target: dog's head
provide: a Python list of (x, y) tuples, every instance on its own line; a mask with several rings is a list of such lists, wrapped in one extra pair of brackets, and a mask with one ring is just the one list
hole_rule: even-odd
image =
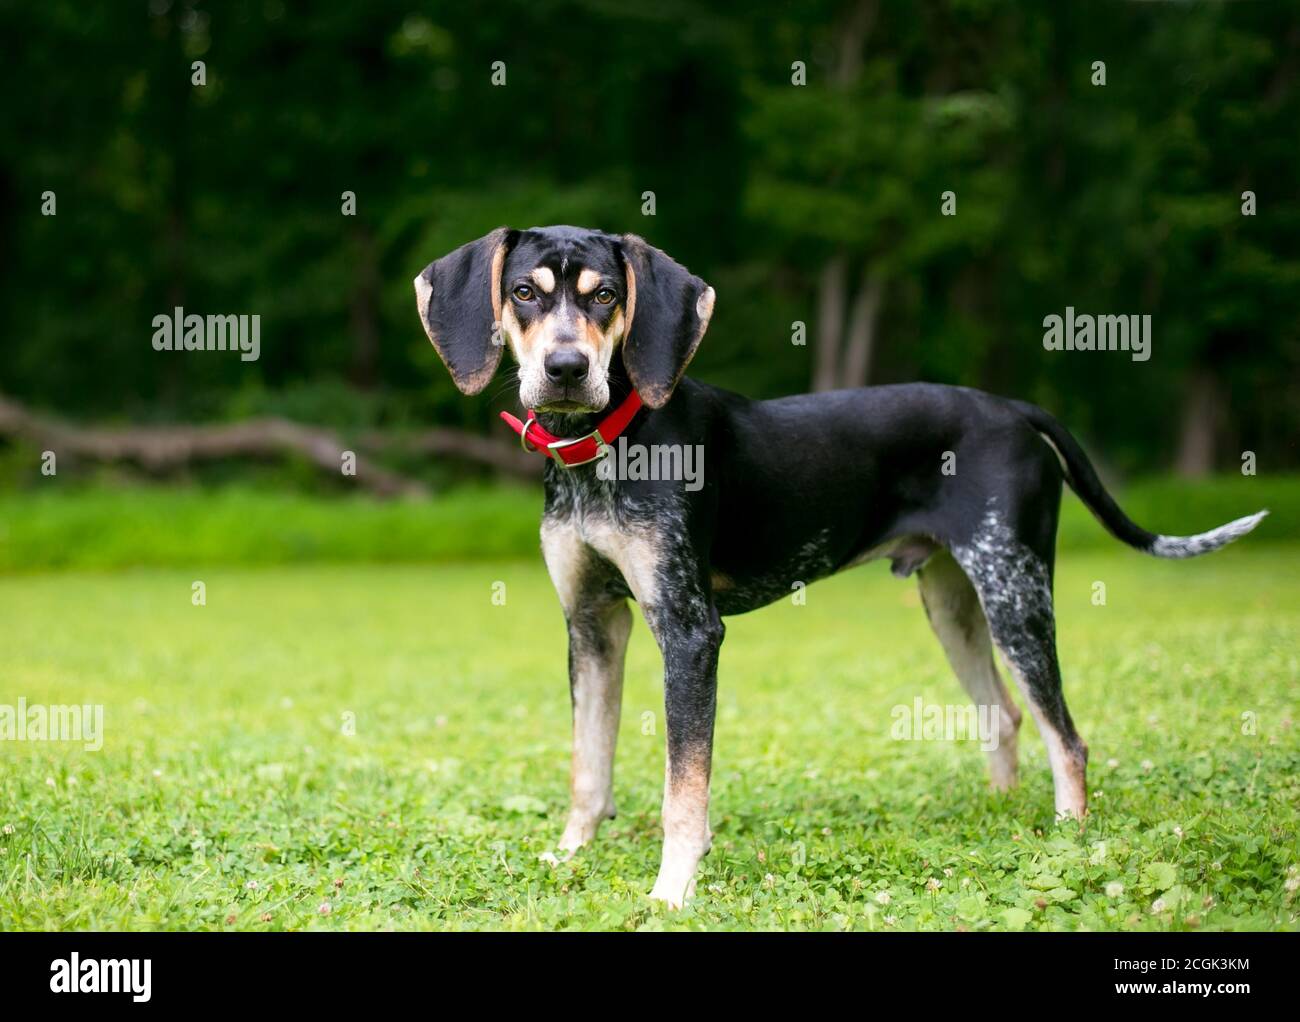
[(520, 368), (520, 400), (527, 409), (556, 411), (599, 411), (609, 403), (611, 374), (621, 364), (646, 405), (657, 408), (667, 401), (704, 335), (713, 309), (714, 290), (640, 237), (561, 226), (518, 230), (501, 228), (436, 260), (414, 279), (418, 308), (426, 331), (461, 392), (475, 395), (487, 385), (500, 362), (502, 346), (508, 344)]

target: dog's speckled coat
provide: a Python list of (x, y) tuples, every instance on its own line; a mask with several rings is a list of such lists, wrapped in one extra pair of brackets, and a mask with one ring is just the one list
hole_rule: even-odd
[(627, 599), (636, 599), (664, 657), (667, 742), (663, 860), (652, 896), (678, 906), (692, 893), (698, 861), (709, 849), (708, 800), (722, 616), (754, 610), (822, 577), (878, 557), (889, 557), (900, 576), (918, 571), (925, 610), (959, 679), (976, 703), (998, 707), (1000, 744), (989, 756), (994, 787), (1016, 784), (1016, 732), (1021, 718), (992, 662), (996, 645), (1020, 688), (1048, 748), (1058, 814), (1080, 816), (1086, 810), (1086, 747), (1074, 727), (1062, 691), (1052, 601), (1055, 538), (1063, 480), (1118, 539), (1157, 557), (1189, 557), (1218, 548), (1253, 529), (1263, 512), (1193, 537), (1156, 536), (1130, 521), (1105, 491), (1080, 446), (1060, 424), (1038, 407), (960, 387), (906, 384), (756, 401), (681, 377), (713, 314), (713, 289), (639, 238), (563, 226), (516, 231), (502, 228), (432, 263), (415, 281), (421, 319), (461, 390), (477, 394), (500, 361), (499, 329), (520, 363), (521, 397), (548, 431), (566, 437), (587, 433), (635, 387), (646, 404), (623, 435), (633, 444), (703, 446), (708, 455), (704, 486), (692, 493), (679, 481), (601, 480), (594, 463), (571, 469), (546, 464), (541, 546), (568, 622), (574, 730), (571, 812), (558, 848), (568, 854), (593, 838), (601, 820), (614, 815), (612, 769), (630, 617)]

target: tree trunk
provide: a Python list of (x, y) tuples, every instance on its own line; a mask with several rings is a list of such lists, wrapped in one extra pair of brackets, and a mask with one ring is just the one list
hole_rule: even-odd
[(833, 84), (839, 88), (847, 88), (856, 82), (861, 70), (863, 46), (873, 26), (879, 10), (879, 0), (860, 0), (849, 12), (837, 32), (839, 44), (834, 67), (831, 76)]
[(816, 346), (812, 386), (815, 391), (833, 390), (837, 384), (846, 295), (847, 259), (842, 255), (836, 255), (823, 266), (818, 285), (818, 321), (816, 325)]
[(1222, 390), (1214, 373), (1207, 369), (1200, 369), (1193, 374), (1185, 394), (1175, 468), (1180, 477), (1201, 478), (1212, 473), (1216, 460), (1216, 440), (1222, 421), (1224, 402)]
[(865, 273), (854, 302), (849, 324), (841, 385), (849, 388), (865, 386), (868, 380), (871, 358), (874, 348), (879, 311), (883, 295), (883, 279), (879, 272), (869, 270)]
[[(844, 321), (847, 298), (847, 257), (842, 253), (832, 257), (823, 267), (818, 284), (818, 316), (812, 385), (815, 391), (831, 390), (845, 385), (846, 362), (861, 366), (860, 373), (864, 379), (873, 336), (874, 312), (862, 304), (871, 300), (860, 292), (855, 299), (848, 339), (844, 338)], [(837, 50), (829, 77), (832, 88), (838, 91), (848, 90), (857, 83), (861, 71), (863, 50), (879, 11), (879, 0), (859, 0), (849, 10), (836, 29)], [(846, 349), (841, 361), (841, 346)]]

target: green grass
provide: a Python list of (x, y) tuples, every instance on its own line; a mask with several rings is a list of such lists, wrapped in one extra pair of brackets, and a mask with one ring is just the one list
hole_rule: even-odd
[(458, 488), (431, 499), (382, 501), (367, 496), (323, 497), (231, 486), (216, 488), (79, 488), (24, 491), (0, 495), (0, 572), (157, 566), (439, 561), (518, 556), (537, 552), (542, 496), (540, 487), (507, 486)]
[[(427, 500), (382, 502), (363, 496), (329, 498), (234, 486), (217, 488), (77, 487), (54, 478), (35, 490), (0, 493), (0, 572), (81, 569), (313, 563), (436, 562), (537, 555), (541, 489), (503, 486), (454, 489)], [(1204, 530), (1265, 507), (1273, 512), (1259, 532), (1267, 541), (1300, 540), (1300, 476), (1234, 477), (1194, 482), (1153, 478), (1120, 491), (1121, 504), (1137, 522), (1154, 530), (1179, 534)], [(1065, 497), (1058, 544), (1061, 550), (1112, 549), (1113, 542), (1075, 497)]]
[[(722, 658), (712, 816), (715, 839), (694, 902), (672, 915), (645, 898), (657, 869), (663, 749), (660, 663), (643, 623), (633, 633), (616, 779), (620, 815), (583, 854), (556, 869), (537, 860), (559, 837), (566, 803), (569, 717), (562, 618), (536, 559), (433, 566), (329, 566), (84, 572), (0, 578), (0, 702), (104, 704), (106, 741), (98, 753), (65, 744), (0, 742), (0, 928), (343, 928), (1296, 929), (1300, 747), (1293, 721), (1298, 686), (1296, 548), (1254, 540), (1188, 564), (1153, 561), (1118, 547), (1063, 556), (1057, 585), (1062, 651), (1071, 710), (1091, 748), (1092, 813), (1085, 827), (1054, 823), (1051, 783), (1042, 745), (1028, 720), (1022, 733), (1022, 788), (1000, 797), (986, 791), (984, 757), (973, 744), (892, 741), (890, 709), (912, 701), (961, 702), (960, 691), (926, 626), (913, 583), (893, 580), (879, 563), (811, 587), (805, 607), (782, 604), (730, 622)], [(190, 604), (194, 579), (207, 583), (207, 606)], [(1107, 605), (1091, 605), (1096, 580), (1107, 583)], [(493, 605), (493, 582), (506, 582), (506, 605)]]

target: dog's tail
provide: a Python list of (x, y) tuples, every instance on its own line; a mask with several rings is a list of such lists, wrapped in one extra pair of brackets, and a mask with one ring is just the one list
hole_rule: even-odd
[(1072, 435), (1051, 415), (1034, 405), (1019, 401), (1010, 402), (1050, 444), (1057, 453), (1065, 472), (1066, 481), (1089, 509), (1113, 536), (1139, 550), (1161, 558), (1187, 558), (1217, 550), (1251, 531), (1269, 513), (1265, 509), (1206, 532), (1190, 536), (1168, 536), (1151, 533), (1134, 523), (1119, 507), (1103, 486), (1087, 456)]

